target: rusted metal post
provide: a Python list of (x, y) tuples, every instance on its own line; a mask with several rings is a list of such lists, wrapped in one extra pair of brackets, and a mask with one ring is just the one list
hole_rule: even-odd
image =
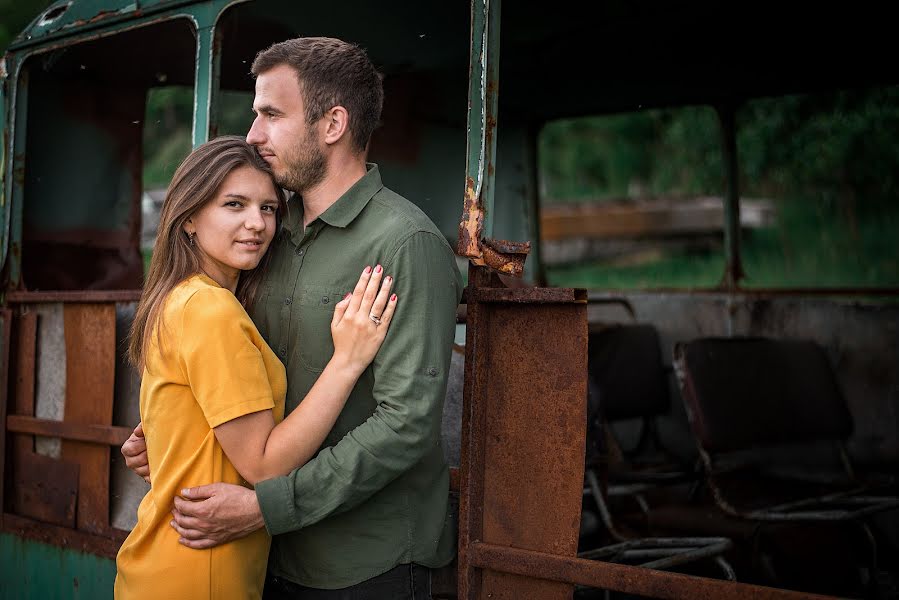
[(740, 281), (744, 276), (740, 251), (741, 242), (740, 227), (740, 211), (738, 161), (736, 140), (735, 105), (730, 103), (717, 106), (716, 111), (719, 119), (722, 137), (722, 146), (726, 179), (726, 190), (724, 206), (725, 220), (725, 228), (724, 232), (726, 265), (722, 286), (728, 289), (734, 289), (738, 287)]
[(12, 107), (8, 114), (9, 122), (8, 129), (10, 137), (11, 155), (8, 160), (9, 165), (9, 177), (5, 184), (8, 191), (6, 213), (6, 244), (9, 250), (4, 249), (4, 267), (6, 259), (10, 260), (6, 290), (19, 288), (21, 280), (22, 257), (23, 203), (25, 177), (26, 139), (25, 126), (27, 122), (28, 88), (29, 77), (27, 71), (20, 72), (20, 63), (14, 62), (10, 67), (14, 68), (10, 89), (12, 101)]
[(491, 239), (495, 167), (500, 37), (499, 39), (500, 0), (473, 0), (471, 16), (472, 23), (469, 80), (469, 103), (467, 119), (468, 132), (467, 143), (467, 161), (463, 208), (456, 251), (458, 255), (467, 258), (476, 265), (486, 265), (508, 275), (521, 276), (526, 256), (530, 250), (530, 242), (521, 243)]
[[(0, 419), (5, 420), (8, 408), (9, 372), (9, 363), (11, 340), (11, 331), (12, 311), (8, 309), (0, 309), (0, 359), (2, 363), (0, 367)], [(4, 507), (6, 506), (4, 484), (6, 477), (5, 466), (7, 458), (6, 451), (6, 429), (4, 424), (0, 422), (0, 529), (2, 529)]]
[(463, 403), (459, 562), (459, 598), (466, 600), (493, 598), (515, 598), (566, 599), (572, 596), (573, 586), (474, 566), (469, 548), (479, 542), (570, 557), (576, 556), (582, 500), (586, 423), (587, 326), (585, 290), (503, 287), (486, 267), (470, 266), (469, 273), (465, 381)]

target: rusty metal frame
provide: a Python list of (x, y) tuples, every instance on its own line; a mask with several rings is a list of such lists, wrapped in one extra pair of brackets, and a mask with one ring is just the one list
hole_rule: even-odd
[(518, 277), (522, 275), (526, 258), (531, 249), (530, 242), (516, 242), (493, 239), (493, 217), (497, 121), (498, 107), (500, 0), (474, 0), (471, 5), (471, 48), (469, 78), (468, 134), (466, 151), (467, 159), (463, 209), (456, 252), (459, 256), (466, 257), (475, 265), (486, 265), (499, 272)]
[[(527, 288), (506, 289), (488, 268), (473, 265), (469, 267), (468, 309), (463, 413), (458, 570), (459, 600), (479, 600), (501, 592), (509, 597), (568, 598), (575, 584), (660, 598), (769, 598), (774, 599), (825, 598), (800, 592), (692, 576), (576, 557), (576, 550), (584, 474), (584, 445), (586, 433), (586, 294), (583, 290)], [(540, 416), (541, 427), (534, 428), (534, 415)], [(719, 548), (713, 544), (699, 553)]]
[[(493, 271), (520, 275), (528, 245), (491, 241), (489, 219), (494, 168), (500, 10), (497, 0), (473, 0), (469, 105), (468, 166), (457, 253), (470, 259), (466, 304), (466, 351), (463, 399), (458, 560), (458, 597), (462, 600), (479, 600), (490, 597), (569, 598), (575, 584), (660, 598), (755, 598), (774, 599), (825, 598), (817, 595), (584, 559), (576, 556), (585, 466), (587, 348), (586, 289), (506, 288)], [(534, 416), (539, 415), (541, 426), (534, 428)]]
[(6, 294), (6, 303), (24, 305), (28, 304), (57, 302), (64, 303), (119, 303), (136, 302), (140, 300), (142, 290), (73, 290), (69, 291), (11, 291)]
[(69, 528), (38, 521), (9, 513), (3, 513), (1, 531), (22, 538), (29, 539), (47, 544), (92, 554), (114, 560), (121, 545), (127, 536), (128, 532), (122, 530), (111, 528), (106, 535), (96, 535)]
[[(645, 597), (678, 600), (686, 598), (698, 600), (718, 600), (726, 598), (751, 598), (755, 600), (835, 600), (833, 597), (778, 589), (755, 585), (705, 578), (612, 563), (606, 563), (480, 542), (474, 542), (467, 550), (472, 567), (495, 570), (524, 577), (532, 581), (537, 580), (563, 582), (612, 591), (635, 593)], [(459, 599), (471, 597), (460, 594)], [(539, 598), (531, 595), (522, 597)]]
[[(793, 591), (692, 576), (576, 557), (576, 550), (584, 476), (584, 446), (586, 439), (586, 294), (583, 290), (527, 288), (508, 289), (485, 267), (469, 267), (468, 310), (462, 428), (462, 460), (460, 482), (458, 587), (460, 600), (478, 600), (499, 593), (526, 598), (568, 598), (575, 584), (660, 598), (768, 598), (775, 599), (826, 598)], [(538, 413), (543, 426), (535, 429), (533, 419)], [(576, 519), (570, 514), (573, 501), (576, 505)], [(552, 502), (551, 512), (541, 503)]]

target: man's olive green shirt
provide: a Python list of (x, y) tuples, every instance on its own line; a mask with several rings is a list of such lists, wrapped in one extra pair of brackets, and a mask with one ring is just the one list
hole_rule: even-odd
[(259, 483), (255, 488), (268, 532), (274, 536), (268, 572), (305, 586), (332, 589), (350, 586), (409, 561), (434, 568), (451, 562), (455, 549), (455, 528), (448, 509), (448, 471), (440, 445), (441, 418), (455, 328), (455, 309), (461, 297), (462, 283), (452, 250), (442, 234), (419, 208), (383, 186), (377, 166), (368, 164), (367, 174), (304, 230), (300, 198), (292, 199), (280, 233), (273, 242), (272, 261), (251, 315), (265, 339), (286, 365), (288, 384), (286, 411), (293, 410), (308, 392), (333, 354), (330, 326), (334, 305), (353, 289), (365, 265), (381, 264), (394, 279), (399, 302), (386, 339), (375, 359), (361, 377), (317, 456), (291, 474)]

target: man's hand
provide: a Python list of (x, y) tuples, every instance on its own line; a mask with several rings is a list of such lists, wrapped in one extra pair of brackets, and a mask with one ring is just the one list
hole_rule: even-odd
[(188, 547), (197, 549), (210, 548), (245, 536), (263, 527), (264, 523), (255, 491), (236, 485), (221, 483), (216, 483), (208, 485), (182, 490), (181, 497), (175, 497), (172, 526), (180, 535), (179, 542)]
[(147, 454), (147, 448), (141, 422), (135, 428), (131, 435), (121, 447), (121, 452), (125, 460), (126, 466), (144, 479), (148, 484), (151, 483), (150, 478), (150, 472)]

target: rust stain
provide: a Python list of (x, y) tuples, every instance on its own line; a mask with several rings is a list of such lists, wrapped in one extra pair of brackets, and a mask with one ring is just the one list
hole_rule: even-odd
[(457, 254), (464, 257), (479, 260), (481, 256), (478, 246), (483, 224), (483, 216), (476, 193), (474, 178), (468, 177), (466, 181), (466, 187), (463, 204), (463, 213), (459, 228), (459, 236), (457, 246)]
[(493, 240), (489, 238), (481, 238), (483, 223), (483, 215), (482, 206), (477, 197), (473, 178), (467, 178), (462, 218), (460, 222), (456, 253), (460, 256), (467, 257), (476, 265), (481, 266), (486, 265), (497, 271), (514, 276), (521, 276), (527, 256), (530, 250), (530, 242), (514, 242), (503, 240)]
[(517, 242), (505, 240), (499, 240), (491, 238), (483, 238), (483, 244), (500, 253), (505, 254), (518, 254), (525, 255), (529, 254), (530, 248), (530, 242)]
[(508, 275), (519, 276), (523, 273), (524, 261), (527, 255), (514, 255), (508, 256), (497, 252), (491, 248), (485, 245), (481, 245), (482, 256), (485, 264), (491, 268)]

